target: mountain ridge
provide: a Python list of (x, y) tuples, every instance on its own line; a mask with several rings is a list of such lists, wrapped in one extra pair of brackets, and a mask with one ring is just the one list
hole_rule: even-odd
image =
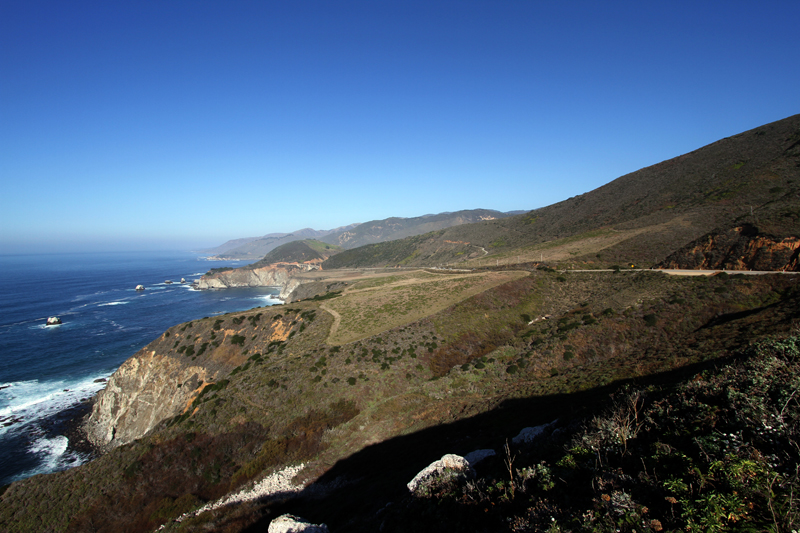
[[(797, 203), (800, 196), (800, 114), (717, 141), (688, 153), (625, 175), (594, 190), (528, 213), (497, 220), (448, 228), (438, 232), (416, 237), (411, 241), (378, 244), (366, 251), (348, 250), (331, 259), (326, 268), (396, 265), (421, 266), (429, 262), (477, 264), (472, 259), (505, 259), (509, 255), (519, 255), (522, 262), (540, 259), (549, 243), (596, 232), (605, 232), (608, 244), (590, 252), (571, 254), (575, 261), (592, 261), (599, 252), (607, 262), (623, 261), (655, 265), (675, 250), (713, 231), (724, 231), (740, 223), (752, 223), (778, 239), (796, 234), (798, 219)], [(463, 247), (451, 247), (453, 242), (486, 249), (485, 257), (480, 257)], [(614, 240), (612, 233), (625, 237)]]

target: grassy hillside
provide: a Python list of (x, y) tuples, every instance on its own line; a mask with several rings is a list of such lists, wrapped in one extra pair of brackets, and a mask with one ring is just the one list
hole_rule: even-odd
[[(391, 273), (349, 286), (331, 297), (199, 320), (171, 328), (147, 348), (197, 365), (229, 363), (230, 370), (225, 378), (204, 388), (185, 412), (133, 444), (123, 446), (82, 467), (13, 484), (1, 495), (0, 528), (12, 531), (150, 531), (162, 523), (284, 465), (305, 461), (304, 479), (342, 482), (342, 490), (307, 505), (300, 500), (285, 505), (254, 503), (206, 513), (170, 529), (185, 531), (217, 530), (240, 531), (294, 505), (312, 518), (346, 530), (351, 520), (367, 520), (388, 501), (402, 498), (404, 484), (423, 466), (447, 452), (466, 453), (532, 425), (546, 422), (604, 398), (619, 381), (671, 371), (725, 356), (734, 348), (762, 336), (789, 333), (800, 321), (800, 293), (792, 276), (680, 278), (645, 272), (563, 274), (535, 271), (471, 274)], [(529, 402), (526, 409), (504, 409), (505, 402)], [(335, 327), (336, 314), (354, 314)], [(402, 453), (390, 440), (402, 436)], [(359, 315), (372, 328), (359, 330)], [(386, 448), (368, 446), (387, 442)]]
[(403, 241), (350, 250), (337, 257), (331, 265), (360, 266), (402, 264), (413, 266), (452, 263), (480, 266), (535, 261), (608, 264), (629, 262), (653, 265), (688, 243), (720, 228), (726, 229), (746, 223), (757, 226), (761, 232), (780, 239), (800, 233), (800, 114), (724, 139), (689, 153), (623, 176), (600, 188), (524, 215), (454, 227)]
[(511, 215), (497, 211), (484, 209), (475, 209), (409, 218), (393, 217), (380, 220), (370, 221), (344, 231), (335, 232), (320, 239), (326, 242), (339, 245), (346, 249), (356, 248), (361, 246), (400, 239), (436, 231), (455, 226), (486, 220), (493, 220), (505, 218)]
[(320, 241), (307, 239), (303, 240), (293, 241), (282, 245), (272, 250), (260, 260), (242, 268), (249, 269), (257, 268), (280, 262), (298, 263), (322, 261), (342, 251), (341, 247), (324, 243)]

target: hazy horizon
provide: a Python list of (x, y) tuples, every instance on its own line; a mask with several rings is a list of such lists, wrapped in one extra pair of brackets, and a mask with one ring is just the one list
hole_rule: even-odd
[(671, 3), (424, 2), (312, 1), (296, 4), (269, 2), (141, 2), (136, 4), (34, 1), (1, 4), (0, 164), (4, 186), (0, 208), (0, 254), (40, 251), (189, 250), (214, 247), (232, 239), (311, 228), (329, 229), (356, 222), (478, 208), (508, 211), (539, 208), (594, 189), (616, 178), (746, 130), (796, 114), (800, 69), (791, 67), (800, 37), (794, 26), (800, 17), (800, 4), (787, 2)]

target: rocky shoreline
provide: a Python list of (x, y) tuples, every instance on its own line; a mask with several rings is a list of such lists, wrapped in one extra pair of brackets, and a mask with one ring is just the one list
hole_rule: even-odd
[(74, 452), (86, 457), (87, 461), (96, 458), (102, 454), (101, 449), (90, 442), (84, 429), (84, 426), (90, 415), (94, 404), (94, 396), (91, 399), (83, 402), (79, 405), (66, 411), (68, 418), (64, 424), (63, 435), (68, 438), (68, 446), (67, 450)]

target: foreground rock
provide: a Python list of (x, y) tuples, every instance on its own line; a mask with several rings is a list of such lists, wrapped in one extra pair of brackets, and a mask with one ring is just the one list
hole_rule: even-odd
[(672, 254), (657, 266), (669, 269), (697, 269), (712, 270), (716, 269), (768, 271), (797, 271), (800, 267), (798, 256), (800, 252), (800, 239), (796, 236), (777, 237), (763, 233), (757, 226), (745, 224), (722, 231), (716, 231), (705, 235)]
[(470, 472), (470, 463), (463, 457), (453, 454), (448, 454), (443, 456), (440, 460), (435, 461), (416, 475), (407, 485), (410, 492), (415, 495), (421, 495), (429, 491), (439, 485), (460, 476), (464, 476)]
[(324, 524), (313, 524), (291, 514), (287, 514), (279, 517), (271, 522), (268, 529), (268, 533), (328, 533), (330, 529)]

